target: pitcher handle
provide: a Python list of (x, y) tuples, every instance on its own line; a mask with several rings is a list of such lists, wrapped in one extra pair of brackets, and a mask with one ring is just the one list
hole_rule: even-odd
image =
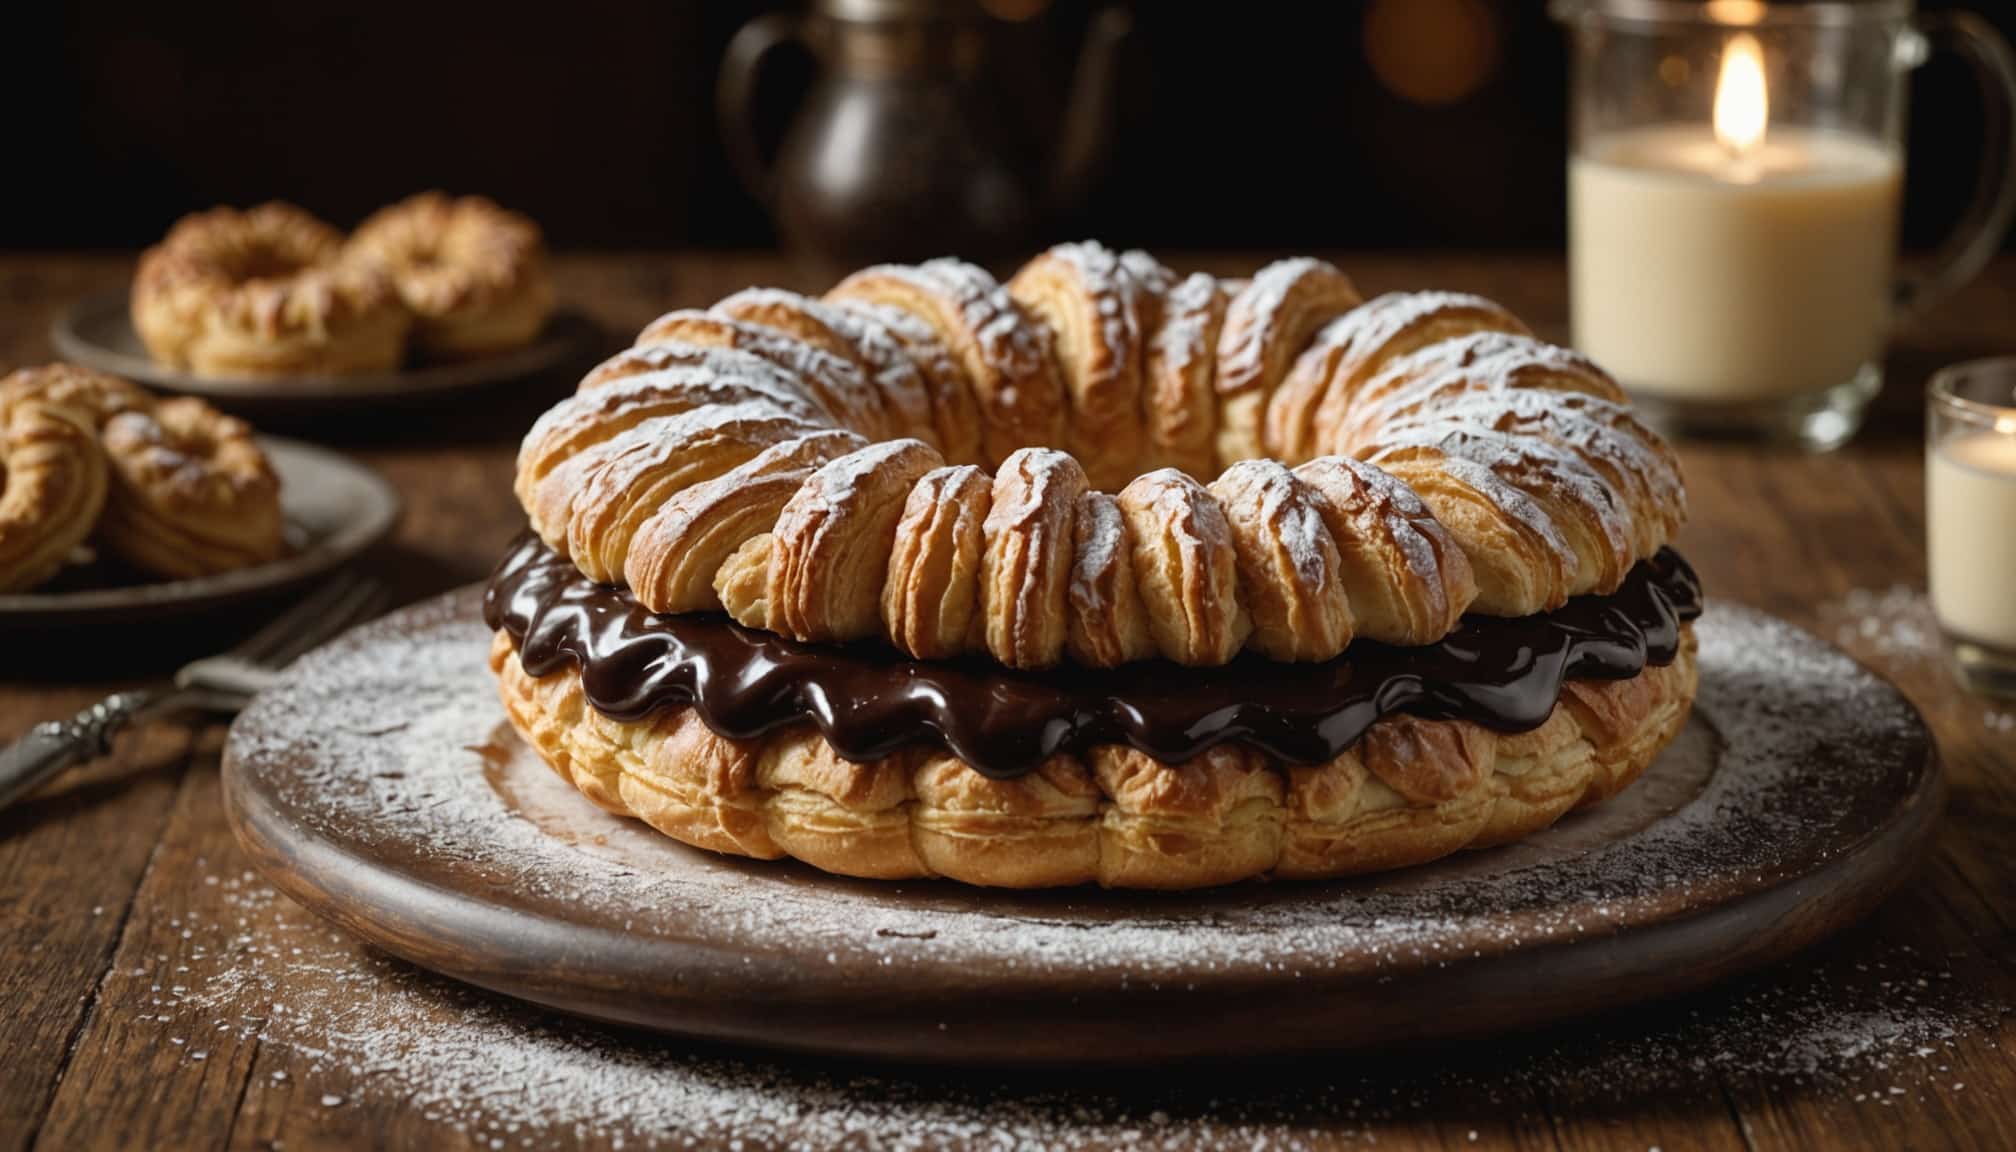
[(1907, 316), (1921, 314), (1977, 275), (1997, 252), (2016, 214), (2016, 129), (2016, 55), (1992, 26), (1971, 13), (1957, 11), (1922, 14), (1916, 24), (1925, 41), (1902, 46), (1916, 58), (1907, 58), (1907, 64), (1914, 67), (1923, 60), (1925, 43), (1954, 52), (1971, 66), (1980, 85), (1984, 112), (1984, 148), (1975, 191), (1966, 212), (1939, 248), (1928, 271), (1902, 280), (1898, 286), (1899, 312)]
[(775, 11), (756, 18), (740, 28), (727, 46), (717, 83), (717, 112), (726, 152), (746, 190), (767, 205), (774, 198), (774, 175), (772, 164), (756, 141), (752, 115), (753, 99), (762, 61), (772, 50), (787, 43), (804, 43), (802, 21), (797, 14)]

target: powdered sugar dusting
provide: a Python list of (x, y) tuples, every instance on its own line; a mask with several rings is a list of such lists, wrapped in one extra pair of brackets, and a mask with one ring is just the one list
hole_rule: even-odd
[(1281, 314), (1297, 288), (1313, 278), (1342, 278), (1343, 274), (1331, 264), (1311, 257), (1297, 257), (1274, 262), (1258, 271), (1244, 290), (1231, 302), (1219, 342), (1217, 389), (1227, 394), (1245, 391), (1261, 384)]
[[(1389, 429), (1380, 434), (1372, 459), (1376, 462), (1387, 448), (1428, 447), (1477, 464), (1538, 502), (1559, 532), (1563, 521), (1571, 518), (1594, 527), (1593, 536), (1612, 558), (1619, 579), (1629, 564), (1631, 531), (1621, 502), (1606, 480), (1578, 458), (1537, 437), (1500, 433), (1464, 420), (1441, 419)], [(1601, 580), (1604, 573), (1589, 573), (1590, 579)]]
[(1234, 463), (1213, 484), (1210, 490), (1231, 505), (1250, 500), (1257, 520), (1287, 556), (1297, 584), (1313, 593), (1322, 590), (1329, 583), (1331, 567), (1326, 554), (1335, 552), (1335, 545), (1306, 486), (1284, 466), (1274, 461), (1257, 460)]
[(989, 362), (1006, 376), (1009, 384), (1046, 371), (1045, 359), (1050, 355), (1044, 339), (1047, 331), (1030, 322), (1008, 292), (981, 267), (953, 258), (938, 258), (918, 266), (914, 271), (952, 299)]
[(1171, 372), (1181, 373), (1198, 360), (1208, 355), (1210, 331), (1218, 312), (1218, 287), (1216, 279), (1204, 273), (1194, 273), (1167, 292), (1163, 303), (1161, 323), (1150, 342), (1152, 351)]
[(884, 400), (896, 410), (905, 432), (913, 435), (933, 428), (930, 390), (920, 370), (903, 343), (879, 320), (864, 313), (818, 302), (808, 302), (819, 319), (855, 347), (863, 360), (874, 373), (876, 387)]
[[(553, 449), (605, 437), (623, 429), (640, 414), (682, 411), (712, 404), (759, 400), (772, 404), (778, 411), (808, 418), (833, 415), (805, 391), (801, 381), (764, 358), (736, 348), (702, 348), (685, 344), (662, 344), (624, 352), (590, 374), (581, 391), (548, 409), (533, 425), (522, 442), (518, 465), (522, 471)], [(605, 370), (620, 367), (626, 374), (589, 386)]]
[(1534, 391), (1465, 393), (1390, 425), (1377, 435), (1382, 439), (1439, 422), (1462, 424), (1516, 436), (1537, 438), (1607, 470), (1600, 475), (1614, 478), (1637, 497), (1629, 507), (1643, 503), (1649, 515), (1658, 515), (1670, 504), (1672, 525), (1684, 518), (1685, 492), (1677, 465), (1656, 435), (1636, 422), (1625, 407), (1591, 397)]
[(1097, 315), (1104, 343), (1119, 359), (1131, 361), (1141, 341), (1141, 287), (1118, 256), (1093, 240), (1053, 246), (1046, 254), (1070, 267)]

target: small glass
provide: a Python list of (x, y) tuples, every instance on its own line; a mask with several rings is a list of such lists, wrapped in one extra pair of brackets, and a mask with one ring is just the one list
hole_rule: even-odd
[(1929, 583), (1932, 604), (1959, 679), (1973, 691), (2004, 697), (2016, 696), (2016, 357), (1962, 363), (1937, 372), (1928, 385), (1927, 452), (1927, 518)]
[[(2016, 73), (2009, 48), (1987, 23), (1965, 13), (1915, 14), (1908, 0), (1766, 4), (1751, 0), (1554, 0), (1552, 11), (1570, 30), (1573, 84), (1568, 203), (1573, 341), (1631, 389), (1640, 411), (1673, 434), (1783, 441), (1822, 451), (1851, 437), (1881, 383), (1881, 354), (1897, 310), (1921, 310), (1981, 270), (2016, 214), (2011, 165)], [(1973, 203), (1924, 276), (1899, 283), (1894, 269), (1904, 157), (1905, 78), (1936, 46), (1953, 50), (1976, 67), (1987, 106), (1979, 141), (1981, 179)], [(1978, 143), (1955, 133), (1938, 142), (1956, 154)]]

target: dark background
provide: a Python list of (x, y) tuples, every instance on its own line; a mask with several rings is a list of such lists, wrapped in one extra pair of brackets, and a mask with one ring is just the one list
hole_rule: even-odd
[[(776, 235), (725, 159), (713, 108), (714, 78), (725, 43), (751, 14), (788, 5), (738, 1), (467, 6), (396, 0), (291, 3), (88, 0), (12, 10), (13, 49), (0, 78), (11, 156), (0, 182), (0, 248), (134, 247), (153, 241), (178, 214), (210, 205), (286, 197), (347, 226), (382, 203), (426, 186), (487, 193), (540, 219), (556, 246), (765, 247)], [(1562, 243), (1566, 47), (1539, 0), (1360, 0), (1336, 4), (1139, 2), (1124, 71), (1121, 131), (1102, 184), (1080, 212), (1045, 231), (1168, 247), (1532, 248)], [(1026, 20), (989, 22), (996, 108), (1032, 152), (1050, 135), (1093, 4), (1088, 0), (993, 0)], [(1964, 203), (1976, 174), (1977, 95), (1964, 67), (1944, 59), (1919, 72), (1914, 89), (1906, 244), (1929, 246)], [(774, 121), (793, 105), (803, 70), (783, 67), (764, 93)], [(1399, 22), (1383, 75), (1366, 29), (1376, 14)], [(1970, 6), (2016, 36), (2016, 4)], [(1460, 88), (1421, 98), (1420, 85)]]

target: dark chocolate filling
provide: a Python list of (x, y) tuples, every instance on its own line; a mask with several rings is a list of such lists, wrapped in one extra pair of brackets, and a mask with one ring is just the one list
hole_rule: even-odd
[(1701, 588), (1690, 566), (1670, 548), (1636, 567), (1615, 594), (1575, 598), (1558, 611), (1524, 618), (1466, 617), (1455, 632), (1433, 644), (1408, 649), (1359, 640), (1340, 658), (1321, 664), (1286, 664), (1245, 653), (1223, 667), (1191, 668), (1157, 660), (1100, 670), (1069, 665), (1039, 673), (1011, 670), (980, 656), (949, 661), (916, 661), (880, 643), (811, 645), (744, 628), (719, 615), (653, 615), (626, 590), (588, 581), (571, 563), (528, 534), (512, 547), (485, 591), (485, 620), (513, 637), (525, 670), (536, 677), (576, 665), (589, 703), (611, 718), (633, 721), (664, 707), (691, 704), (714, 732), (740, 740), (810, 718), (842, 757), (870, 761), (912, 744), (944, 748), (991, 778), (1026, 774), (1054, 753), (1124, 743), (1164, 762), (1179, 763), (1222, 743), (1243, 742), (1293, 764), (1323, 764), (1350, 747), (1375, 720), (1393, 712), (1472, 721), (1503, 732), (1532, 729), (1548, 718), (1565, 679), (1624, 679), (1676, 658), (1682, 623), (1701, 614)]

